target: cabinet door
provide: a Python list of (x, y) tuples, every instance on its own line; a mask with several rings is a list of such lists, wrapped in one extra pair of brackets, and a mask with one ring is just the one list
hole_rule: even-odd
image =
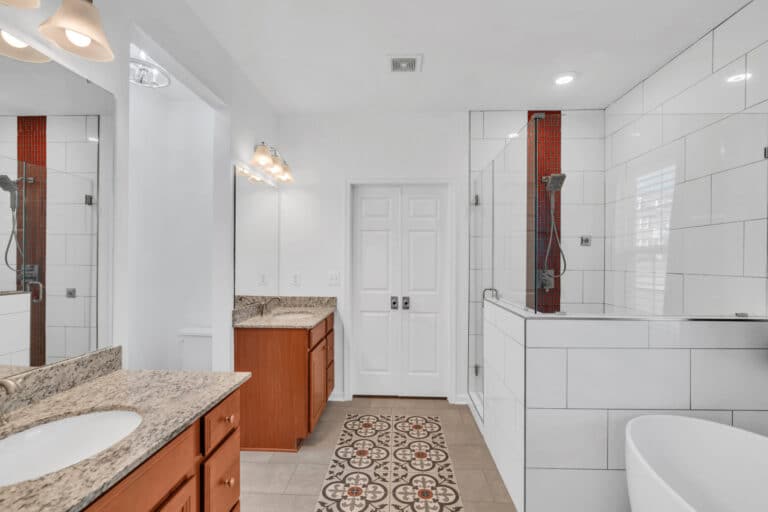
[(199, 488), (197, 475), (194, 475), (156, 512), (199, 512)]
[(322, 340), (310, 353), (309, 358), (309, 363), (310, 373), (309, 377), (310, 399), (310, 420), (309, 429), (312, 431), (320, 417), (326, 404), (327, 378), (326, 372), (327, 368), (327, 347), (326, 340)]

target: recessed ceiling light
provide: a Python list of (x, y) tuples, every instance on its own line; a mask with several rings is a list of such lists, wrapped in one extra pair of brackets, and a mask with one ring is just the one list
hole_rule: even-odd
[(556, 85), (565, 85), (569, 84), (575, 80), (575, 74), (573, 73), (563, 73), (565, 74), (558, 75), (554, 80)]
[(749, 79), (753, 76), (752, 75), (751, 73), (740, 73), (742, 74), (737, 74), (729, 77), (727, 78), (727, 82), (731, 83), (735, 83), (744, 81)]
[(520, 135), (519, 132), (512, 132), (514, 133), (510, 133), (508, 136), (509, 139), (514, 139), (519, 138)]

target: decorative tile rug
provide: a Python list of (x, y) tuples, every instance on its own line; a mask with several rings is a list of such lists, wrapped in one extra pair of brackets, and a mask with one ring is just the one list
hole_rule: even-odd
[(419, 416), (348, 414), (334, 452), (315, 512), (460, 512), (464, 511), (440, 420), (435, 416)]

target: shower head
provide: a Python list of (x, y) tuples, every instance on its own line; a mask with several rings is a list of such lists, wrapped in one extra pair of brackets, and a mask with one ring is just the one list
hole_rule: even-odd
[(546, 188), (548, 192), (559, 192), (562, 188), (567, 175), (564, 174), (554, 174), (542, 177), (542, 182), (546, 184)]
[(0, 175), (0, 189), (1, 189), (10, 193), (10, 207), (12, 211), (15, 211), (17, 207), (18, 191), (18, 185), (17, 180), (12, 180), (9, 176), (5, 175)]

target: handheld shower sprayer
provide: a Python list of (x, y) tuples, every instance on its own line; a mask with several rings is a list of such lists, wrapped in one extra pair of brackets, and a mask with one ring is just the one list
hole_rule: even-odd
[(11, 178), (7, 175), (0, 175), (0, 189), (10, 193), (11, 221), (12, 222), (10, 235), (5, 250), (4, 257), (5, 265), (10, 270), (16, 272), (16, 269), (11, 265), (9, 255), (12, 242), (15, 240), (18, 254), (23, 257), (23, 251), (18, 242), (17, 229), (17, 218), (16, 213), (18, 205), (18, 191), (19, 193), (18, 181)]
[(17, 208), (18, 200), (18, 184), (16, 180), (12, 180), (9, 176), (5, 175), (0, 175), (0, 189), (1, 189), (10, 193), (10, 207), (13, 212), (15, 212)]
[[(539, 284), (546, 292), (555, 287), (555, 279), (563, 276), (567, 269), (567, 262), (558, 231), (557, 224), (555, 220), (555, 192), (561, 192), (567, 175), (562, 174), (553, 174), (542, 177), (542, 181), (546, 186), (546, 190), (548, 194), (550, 213), (550, 233), (543, 265), (543, 269), (539, 271)], [(562, 257), (563, 268), (557, 276), (554, 269), (549, 267), (549, 261), (553, 243), (556, 242), (559, 253)]]

